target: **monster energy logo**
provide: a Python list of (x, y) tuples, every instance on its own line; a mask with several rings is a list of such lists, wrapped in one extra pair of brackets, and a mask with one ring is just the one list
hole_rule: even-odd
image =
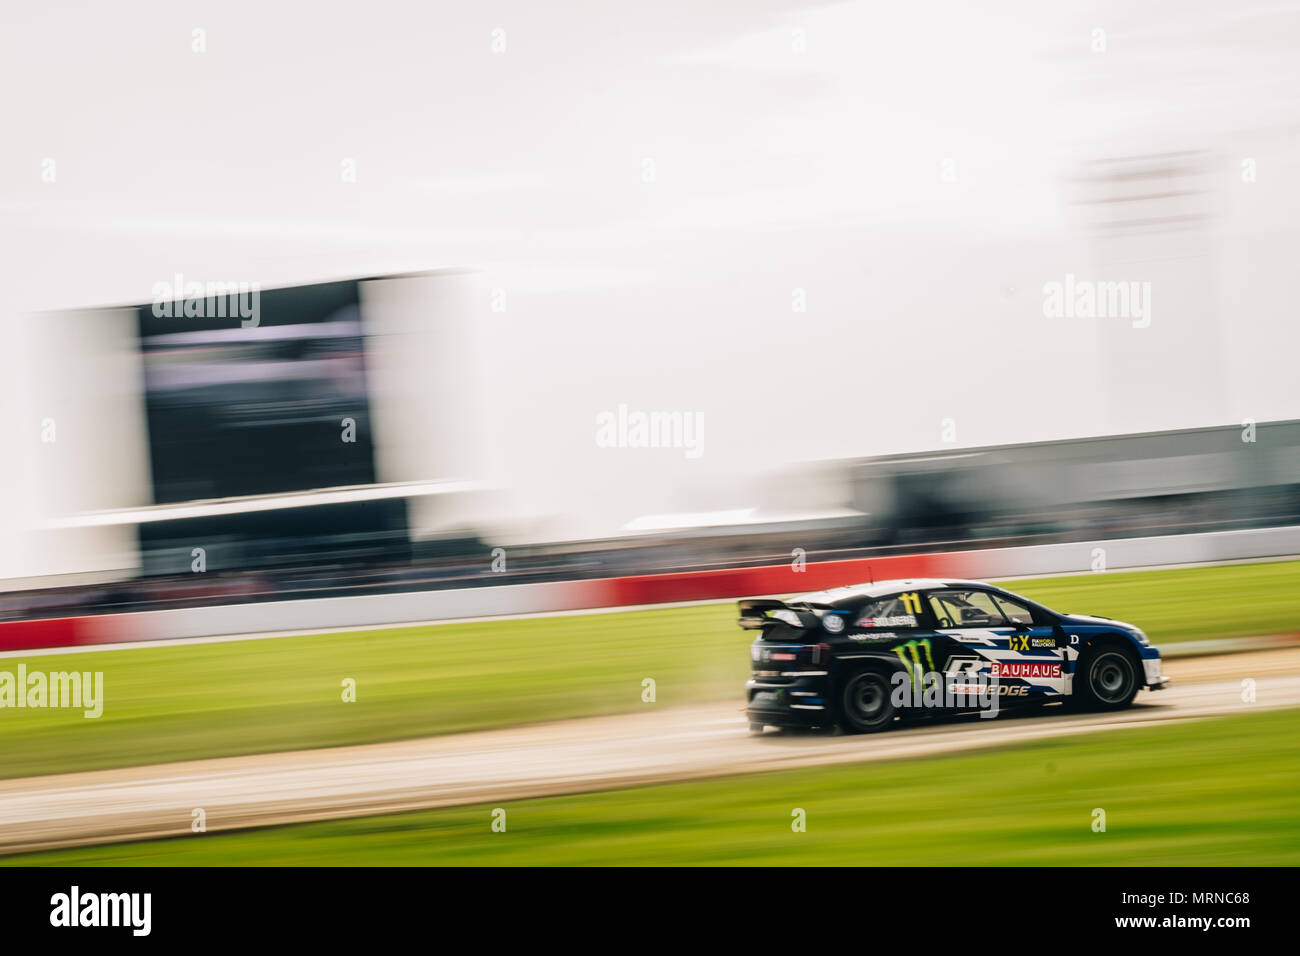
[[(913, 639), (892, 649), (898, 656), (906, 669), (917, 692), (921, 691), (923, 675), (928, 671), (934, 671), (930, 640), (926, 638), (918, 640)], [(920, 653), (920, 648), (924, 649), (926, 663), (923, 668)]]

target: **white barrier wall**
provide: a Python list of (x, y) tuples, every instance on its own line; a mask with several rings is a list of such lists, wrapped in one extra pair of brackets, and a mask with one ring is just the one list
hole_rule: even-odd
[(1172, 535), (987, 550), (972, 552), (974, 577), (1001, 578), (1090, 572), (1100, 556), (1105, 570), (1187, 564), (1223, 562), (1255, 558), (1280, 557), (1300, 554), (1300, 527), (1286, 527), (1181, 535)]

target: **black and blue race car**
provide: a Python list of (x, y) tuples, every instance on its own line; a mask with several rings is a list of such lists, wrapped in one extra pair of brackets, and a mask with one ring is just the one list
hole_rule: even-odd
[(875, 732), (892, 726), (896, 720), (930, 712), (981, 711), (991, 716), (1005, 705), (1059, 701), (1090, 710), (1115, 710), (1129, 706), (1142, 687), (1157, 691), (1166, 685), (1159, 653), (1139, 627), (1111, 619), (1056, 612), (1009, 591), (980, 581), (924, 579), (884, 581), (809, 594), (785, 600), (753, 599), (739, 601), (740, 627), (762, 631), (751, 647), (751, 678), (747, 684), (750, 731), (761, 732), (768, 726), (840, 728), (849, 733)]

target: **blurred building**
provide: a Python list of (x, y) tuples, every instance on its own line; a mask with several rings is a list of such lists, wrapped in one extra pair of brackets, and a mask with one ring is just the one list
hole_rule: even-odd
[(13, 481), (1, 504), (15, 533), (1, 545), (0, 567), (21, 568), (10, 584), (79, 584), (190, 572), (199, 560), (211, 572), (403, 562), (429, 541), (467, 526), (464, 500), (474, 501), (475, 438), (466, 411), (477, 391), (458, 336), (466, 326), (464, 304), (473, 274), (448, 272), (341, 281), (28, 316), (23, 326), (27, 376), (20, 393), (27, 414), (42, 427), (33, 440), (26, 481)]
[(1300, 523), (1300, 421), (1287, 421), (921, 453), (858, 460), (850, 464), (853, 507), (871, 516), (871, 542), (880, 545), (975, 541), (1120, 537)]

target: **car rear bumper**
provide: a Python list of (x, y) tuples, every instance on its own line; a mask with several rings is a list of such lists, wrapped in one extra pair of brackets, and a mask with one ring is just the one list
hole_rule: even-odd
[(746, 714), (749, 722), (780, 726), (817, 726), (829, 724), (833, 720), (828, 693), (828, 675), (823, 671), (783, 672), (773, 675), (757, 675), (746, 682), (747, 702)]

